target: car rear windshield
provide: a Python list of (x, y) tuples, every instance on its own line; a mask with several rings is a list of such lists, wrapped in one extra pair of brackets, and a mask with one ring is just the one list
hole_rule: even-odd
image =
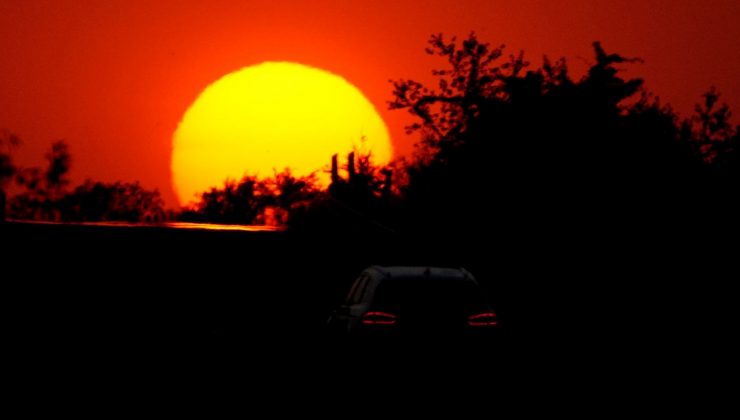
[(420, 278), (403, 278), (385, 281), (379, 285), (373, 298), (374, 305), (387, 308), (399, 308), (413, 306), (429, 306), (441, 308), (474, 308), (484, 306), (485, 302), (480, 289), (477, 284), (471, 281), (458, 279)]

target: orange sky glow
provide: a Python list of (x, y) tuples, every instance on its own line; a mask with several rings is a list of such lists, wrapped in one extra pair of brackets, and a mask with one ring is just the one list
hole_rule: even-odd
[(740, 113), (740, 1), (734, 0), (427, 0), (423, 1), (389, 0), (357, 1), (327, 0), (157, 0), (1, 0), (0, 5), (0, 128), (18, 134), (24, 143), (14, 156), (21, 165), (39, 165), (52, 140), (67, 139), (73, 156), (72, 178), (75, 184), (89, 178), (105, 181), (141, 181), (146, 188), (158, 188), (170, 208), (177, 204), (170, 174), (172, 136), (183, 114), (204, 88), (229, 72), (266, 61), (293, 61), (337, 73), (361, 90), (382, 114), (398, 153), (410, 153), (415, 138), (404, 135), (408, 114), (386, 110), (391, 91), (389, 79), (408, 78), (429, 80), (429, 71), (439, 64), (422, 53), (430, 33), (464, 36), (474, 29), (482, 40), (495, 44), (506, 43), (511, 54), (523, 48), (534, 65), (539, 66), (543, 54), (567, 57), (576, 74), (592, 60), (591, 41), (600, 40), (607, 50), (645, 59), (631, 74), (645, 77), (648, 88), (686, 116), (704, 91), (714, 84), (736, 113)]

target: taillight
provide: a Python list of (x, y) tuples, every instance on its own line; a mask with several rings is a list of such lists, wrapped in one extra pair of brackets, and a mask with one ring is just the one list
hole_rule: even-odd
[(365, 314), (362, 318), (362, 323), (366, 325), (392, 325), (396, 324), (397, 316), (389, 313), (375, 311), (377, 312), (369, 312)]
[(468, 319), (468, 325), (472, 327), (494, 326), (497, 325), (497, 318), (495, 313), (491, 311), (487, 311), (485, 312), (469, 316)]

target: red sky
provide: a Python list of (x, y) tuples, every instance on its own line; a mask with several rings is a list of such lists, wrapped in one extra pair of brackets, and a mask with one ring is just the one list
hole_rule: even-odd
[(523, 49), (537, 66), (543, 53), (553, 57), (566, 56), (576, 68), (591, 60), (591, 41), (601, 40), (607, 50), (646, 59), (633, 74), (645, 77), (649, 88), (686, 116), (708, 86), (716, 85), (734, 110), (740, 110), (740, 0), (432, 0), (418, 1), (396, 0), (178, 0), (0, 0), (0, 127), (18, 134), (25, 142), (15, 157), (23, 165), (38, 165), (53, 139), (67, 139), (73, 152), (73, 182), (86, 179), (140, 181), (148, 188), (159, 188), (169, 206), (176, 204), (169, 177), (171, 137), (182, 114), (203, 88), (226, 73), (264, 61), (286, 60), (300, 62), (338, 73), (360, 88), (381, 112), (389, 127), (398, 151), (407, 152), (414, 139), (404, 135), (405, 113), (385, 110), (391, 91), (388, 78), (425, 78), (433, 64), (422, 52), (429, 35), (436, 32), (463, 36), (474, 29), (484, 41), (507, 44), (511, 53)]

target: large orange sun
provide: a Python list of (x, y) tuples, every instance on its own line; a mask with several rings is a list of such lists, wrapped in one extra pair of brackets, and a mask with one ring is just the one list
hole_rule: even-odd
[(288, 62), (267, 62), (228, 74), (207, 87), (185, 113), (174, 135), (171, 167), (175, 190), (182, 205), (196, 200), (196, 195), (213, 187), (221, 187), (226, 179), (239, 179), (246, 174), (268, 177), (286, 168), (299, 176), (317, 172), (320, 181), (325, 184), (328, 178), (320, 171), (330, 163), (333, 153), (346, 154), (355, 148), (371, 151), (375, 162), (379, 164), (387, 163), (392, 157), (392, 147), (386, 125), (370, 101), (355, 87), (340, 76), (315, 68)]

